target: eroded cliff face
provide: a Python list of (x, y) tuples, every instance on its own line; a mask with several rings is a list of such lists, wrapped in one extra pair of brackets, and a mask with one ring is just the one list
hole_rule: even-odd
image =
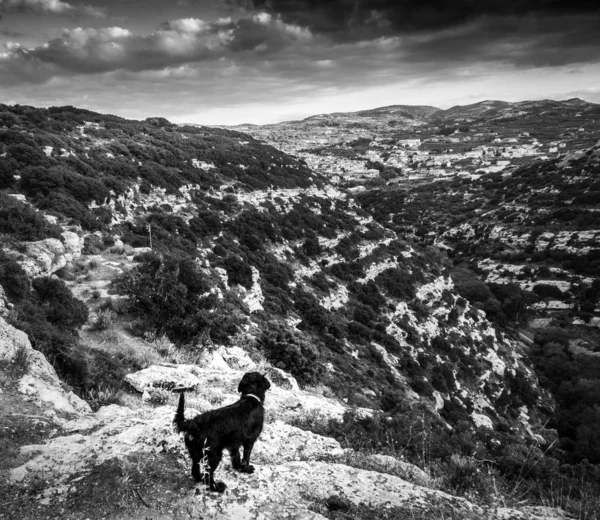
[(30, 341), (26, 334), (7, 323), (4, 318), (0, 318), (0, 362), (8, 367), (17, 364), (20, 371), (20, 376), (17, 387), (24, 399), (33, 401), (44, 409), (44, 413), (58, 419), (73, 414), (90, 413), (91, 409), (88, 404), (76, 395), (61, 382), (55, 370), (42, 353), (32, 348)]

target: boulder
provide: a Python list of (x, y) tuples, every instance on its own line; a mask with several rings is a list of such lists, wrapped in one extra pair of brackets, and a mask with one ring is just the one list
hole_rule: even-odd
[(435, 486), (435, 481), (431, 476), (420, 468), (414, 465), (391, 456), (378, 454), (374, 454), (367, 457), (361, 464), (364, 469), (372, 470), (395, 475), (407, 480), (412, 483), (425, 487), (431, 488)]
[(79, 257), (83, 247), (83, 239), (73, 232), (69, 231), (62, 232), (61, 240), (51, 238), (34, 242), (28, 242), (24, 244), (25, 250), (23, 254), (16, 255), (16, 259), (30, 277), (48, 276)]
[(295, 378), (286, 372), (278, 368), (274, 367), (268, 367), (266, 374), (270, 381), (280, 387), (289, 390), (295, 391), (299, 391), (299, 387), (297, 382)]
[(153, 365), (140, 371), (125, 376), (125, 380), (135, 388), (138, 392), (143, 393), (158, 388), (163, 388), (169, 390), (176, 388), (194, 389), (200, 385), (203, 381), (194, 373), (199, 370), (193, 365), (168, 365)]
[(65, 251), (65, 257), (68, 263), (80, 257), (84, 246), (84, 239), (74, 232), (70, 231), (64, 231), (61, 236)]
[(232, 368), (245, 371), (246, 372), (255, 371), (257, 367), (245, 350), (239, 347), (235, 346), (227, 348), (225, 347), (220, 347), (217, 351), (228, 365)]

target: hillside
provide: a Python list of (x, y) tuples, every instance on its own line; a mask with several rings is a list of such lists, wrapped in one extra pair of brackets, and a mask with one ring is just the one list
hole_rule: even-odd
[[(149, 408), (140, 408), (140, 424), (153, 424), (163, 439), (172, 408), (172, 397), (165, 389), (154, 397), (132, 382), (135, 373), (168, 363), (176, 367), (197, 364), (198, 398), (203, 398), (208, 381), (231, 394), (232, 380), (202, 372), (238, 348), (271, 374), (290, 373), (305, 393), (319, 397), (321, 404), (310, 407), (301, 401), (302, 415), (284, 418), (289, 427), (337, 442), (349, 452), (403, 458), (427, 470), (437, 489), (476, 500), (475, 514), (486, 516), (479, 508), (518, 503), (521, 492), (537, 504), (548, 504), (554, 482), (577, 482), (584, 473), (578, 468), (561, 471), (556, 431), (547, 426), (555, 405), (549, 394), (540, 388), (525, 348), (475, 303), (462, 295), (446, 253), (380, 217), (379, 208), (361, 207), (350, 193), (333, 186), (299, 160), (236, 131), (176, 126), (158, 118), (137, 122), (66, 107), (46, 109), (2, 106), (1, 184), (0, 204), (2, 314), (8, 323), (27, 334), (33, 348), (49, 358), (60, 377), (97, 412), (87, 426), (58, 424), (87, 444), (103, 423), (115, 441), (103, 440), (106, 455), (77, 469), (93, 480), (118, 453), (119, 427), (109, 421), (150, 399)], [(559, 505), (592, 513), (587, 474), (577, 488), (577, 504), (561, 496)], [(52, 463), (42, 461), (12, 492), (25, 498), (40, 469)], [(47, 448), (23, 448), (22, 453), (41, 451), (56, 462), (63, 436), (47, 441)], [(15, 363), (27, 372), (27, 356), (12, 354), (3, 369), (17, 382)], [(2, 460), (2, 467), (15, 472), (27, 462), (18, 457)], [(291, 461), (327, 461), (327, 448), (314, 459), (297, 453)], [(465, 503), (444, 498), (444, 507), (459, 513)], [(288, 395), (274, 402), (272, 421), (284, 406)], [(349, 471), (343, 458), (330, 480)], [(178, 452), (168, 439), (162, 451), (167, 457)], [(385, 477), (393, 495), (404, 485)], [(336, 406), (334, 420), (317, 412)], [(324, 496), (311, 492), (322, 513)], [(18, 452), (19, 439), (11, 439), (8, 446)], [(411, 501), (394, 503), (399, 508), (413, 506)], [(44, 496), (44, 484), (31, 493)], [(186, 468), (172, 459), (169, 468)], [(14, 389), (8, 386), (4, 393), (13, 398)], [(56, 469), (61, 486), (66, 475)], [(55, 497), (56, 481), (47, 496)], [(169, 409), (151, 408), (169, 402)], [(375, 514), (364, 509), (362, 518)], [(297, 509), (308, 511), (305, 501)]]
[[(582, 428), (596, 429), (595, 407), (599, 405), (597, 390), (600, 380), (600, 366), (596, 361), (599, 342), (600, 308), (600, 236), (598, 214), (600, 199), (600, 145), (567, 155), (557, 159), (537, 162), (504, 174), (491, 174), (475, 179), (458, 179), (442, 182), (422, 182), (393, 189), (374, 190), (360, 195), (362, 206), (373, 213), (378, 221), (387, 223), (399, 233), (414, 237), (422, 244), (434, 244), (447, 250), (456, 267), (452, 276), (456, 284), (463, 284), (461, 294), (486, 311), (486, 315), (501, 326), (508, 326), (536, 341), (531, 355), (546, 386), (554, 392), (562, 408), (550, 423), (558, 429), (561, 445), (572, 457), (600, 461), (597, 445), (584, 440)], [(486, 285), (475, 286), (476, 274)], [(558, 357), (563, 366), (557, 370)]]

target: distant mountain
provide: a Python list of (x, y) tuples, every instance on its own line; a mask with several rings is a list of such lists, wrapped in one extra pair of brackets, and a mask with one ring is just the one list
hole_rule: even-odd
[(458, 105), (446, 110), (441, 110), (431, 115), (435, 119), (445, 119), (468, 118), (476, 118), (493, 116), (494, 117), (501, 111), (507, 109), (513, 105), (508, 102), (492, 100), (487, 100), (480, 102), (462, 106)]
[[(591, 103), (576, 98), (563, 101), (546, 100), (515, 102), (489, 100), (463, 106), (457, 106), (444, 110), (430, 106), (395, 105), (354, 112), (340, 112), (315, 115), (302, 120), (288, 121), (275, 124), (259, 125), (245, 124), (227, 128), (249, 134), (256, 138), (292, 154), (303, 152), (321, 154), (320, 149), (332, 147), (335, 155), (337, 148), (349, 146), (358, 140), (388, 139), (393, 140), (416, 138), (423, 140), (443, 132), (448, 135), (460, 127), (471, 127), (474, 133), (492, 133), (504, 130), (515, 135), (526, 132), (545, 138), (551, 136), (556, 140), (559, 136), (556, 129), (566, 126), (595, 124), (600, 118), (600, 105)], [(360, 146), (369, 148), (369, 142)], [(373, 150), (377, 150), (377, 144), (373, 143)], [(594, 142), (587, 140), (588, 146)]]
[(389, 106), (355, 112), (359, 115), (363, 117), (383, 116), (387, 114), (392, 115), (397, 115), (417, 119), (426, 119), (441, 109), (432, 106), (392, 105)]
[(536, 117), (547, 116), (571, 117), (577, 115), (600, 114), (600, 105), (587, 102), (577, 98), (563, 101), (545, 100), (514, 102), (510, 103), (502, 101), (488, 100), (469, 105), (453, 107), (449, 109), (436, 112), (430, 116), (432, 120), (448, 121), (471, 120), (485, 120), (490, 121), (498, 119), (518, 118), (522, 119)]
[[(355, 121), (360, 118), (366, 122), (378, 120), (386, 121), (401, 120), (405, 119), (412, 120), (421, 120), (426, 119), (440, 110), (439, 108), (428, 106), (393, 105), (354, 112), (339, 112), (312, 116), (301, 121), (303, 123), (327, 120), (327, 121), (336, 120), (341, 122), (346, 121)], [(284, 124), (295, 124), (300, 123), (299, 121), (292, 121)]]

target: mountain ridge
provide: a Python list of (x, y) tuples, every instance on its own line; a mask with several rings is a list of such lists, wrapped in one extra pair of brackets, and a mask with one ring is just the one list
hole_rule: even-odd
[(517, 101), (512, 102), (500, 100), (484, 100), (464, 105), (455, 105), (446, 109), (428, 105), (407, 105), (397, 104), (352, 111), (327, 112), (313, 115), (302, 119), (281, 121), (277, 123), (256, 124), (252, 123), (242, 123), (234, 125), (212, 125), (221, 128), (244, 128), (249, 127), (268, 128), (280, 126), (287, 126), (327, 118), (362, 116), (363, 117), (389, 113), (404, 112), (414, 117), (418, 115), (420, 119), (424, 120), (455, 116), (457, 114), (468, 113), (469, 111), (482, 112), (482, 107), (488, 107), (488, 110), (493, 109), (523, 108), (539, 106), (555, 107), (576, 105), (596, 107), (600, 104), (586, 101), (580, 98), (571, 98), (563, 100), (554, 100), (548, 99)]

